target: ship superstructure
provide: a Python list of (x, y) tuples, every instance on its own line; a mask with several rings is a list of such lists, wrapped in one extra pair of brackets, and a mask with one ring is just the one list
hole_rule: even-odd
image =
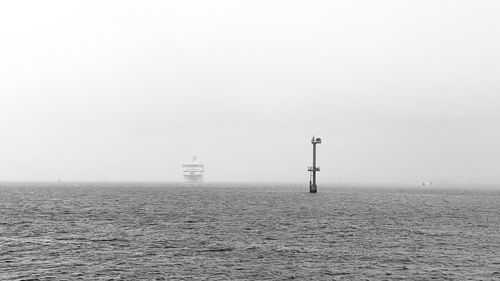
[(199, 163), (198, 164), (197, 157), (193, 155), (192, 161), (191, 163), (187, 163), (182, 165), (182, 170), (183, 174), (184, 182), (189, 183), (199, 183), (203, 182), (204, 166), (203, 164)]

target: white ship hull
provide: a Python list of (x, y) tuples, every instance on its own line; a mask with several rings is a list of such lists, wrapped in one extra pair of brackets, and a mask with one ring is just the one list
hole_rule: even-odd
[(202, 183), (203, 181), (203, 175), (184, 175), (184, 182), (187, 183)]

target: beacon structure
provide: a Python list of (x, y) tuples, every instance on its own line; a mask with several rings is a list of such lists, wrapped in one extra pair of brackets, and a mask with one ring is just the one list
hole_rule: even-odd
[(316, 165), (316, 144), (321, 144), (321, 139), (319, 138), (315, 138), (314, 135), (311, 141), (313, 145), (313, 164), (312, 168), (310, 165), (308, 168), (309, 173), (310, 171), (310, 179), (309, 184), (310, 190), (309, 188), (310, 193), (316, 193), (317, 191), (316, 178), (316, 172), (320, 172), (320, 167)]

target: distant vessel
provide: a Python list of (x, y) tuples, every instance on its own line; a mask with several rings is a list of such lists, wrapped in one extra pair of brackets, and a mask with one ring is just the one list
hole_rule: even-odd
[(204, 166), (203, 164), (197, 162), (197, 157), (193, 155), (192, 162), (190, 163), (184, 164), (182, 165), (182, 169), (184, 180), (184, 182), (189, 183), (199, 183), (203, 182)]

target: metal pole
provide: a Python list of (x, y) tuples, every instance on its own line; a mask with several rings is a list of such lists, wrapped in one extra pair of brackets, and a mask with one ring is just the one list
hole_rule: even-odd
[(316, 178), (316, 172), (320, 170), (319, 167), (316, 166), (316, 144), (321, 143), (321, 139), (319, 138), (314, 138), (314, 135), (311, 141), (311, 142), (313, 145), (313, 166), (308, 168), (308, 171), (311, 171), (310, 176), (311, 178), (312, 176), (312, 182), (310, 178), (310, 193), (316, 193), (317, 191)]
[(316, 170), (317, 172), (316, 163), (316, 148), (317, 140), (313, 137), (312, 141), (313, 147), (313, 157), (312, 176), (312, 185), (310, 182), (310, 193), (315, 193), (317, 192), (316, 177)]
[(316, 189), (316, 144), (314, 141), (313, 146), (313, 185), (315, 191)]

